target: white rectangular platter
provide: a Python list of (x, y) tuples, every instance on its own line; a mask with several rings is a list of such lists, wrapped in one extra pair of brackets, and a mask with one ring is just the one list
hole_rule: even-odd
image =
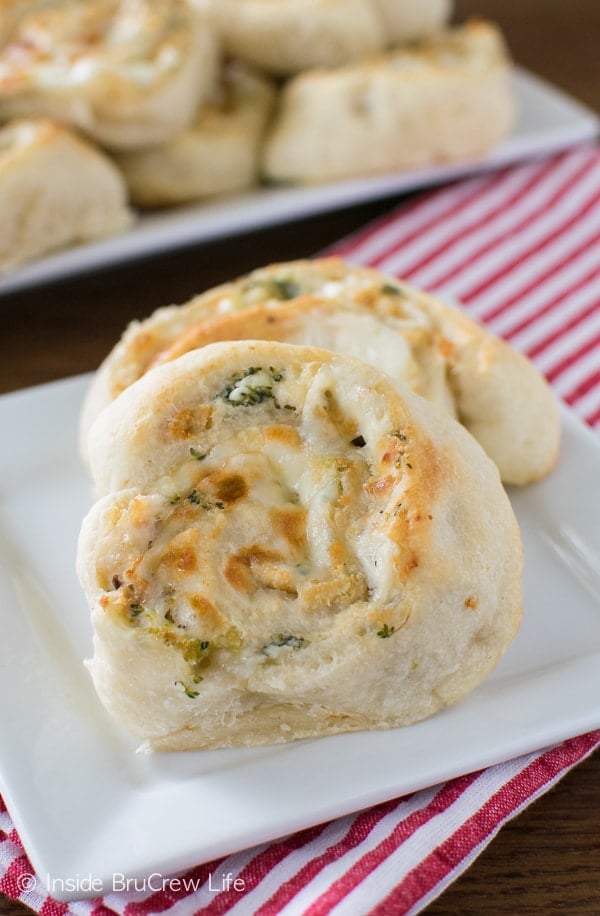
[(77, 418), (88, 377), (81, 377), (0, 397), (0, 427), (3, 431), (0, 471), (0, 788), (31, 860), (42, 881), (92, 874), (109, 890), (114, 873), (140, 877), (156, 871), (164, 875), (510, 758), (600, 726), (600, 442), (567, 411), (563, 412), (563, 445), (557, 469), (546, 480), (510, 495), (522, 528), (526, 555), (524, 623), (516, 639), (494, 674), (462, 703), (410, 728), (336, 736), (266, 748), (151, 755), (136, 753), (136, 743), (110, 721), (97, 700), (82, 660), (91, 653), (89, 614), (75, 577), (74, 562), (79, 523), (91, 502), (91, 486), (77, 456)]
[(485, 159), (452, 165), (351, 180), (325, 185), (291, 188), (262, 188), (246, 194), (144, 216), (125, 234), (100, 242), (81, 246), (43, 259), (0, 278), (0, 296), (33, 286), (206, 241), (225, 237), (430, 186), (475, 173), (499, 168), (531, 156), (550, 154), (593, 138), (599, 131), (599, 119), (582, 105), (532, 74), (517, 68), (512, 76), (520, 115), (511, 136)]

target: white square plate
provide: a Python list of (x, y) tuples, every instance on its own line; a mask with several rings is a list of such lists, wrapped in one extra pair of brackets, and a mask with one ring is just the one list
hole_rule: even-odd
[(599, 130), (599, 121), (595, 114), (551, 85), (517, 67), (513, 77), (519, 116), (511, 135), (486, 158), (471, 162), (350, 180), (330, 184), (304, 187), (264, 187), (244, 194), (142, 216), (127, 233), (99, 242), (85, 245), (50, 256), (0, 278), (0, 295), (55, 280), (161, 252), (334, 210), (442, 183), (451, 179), (499, 168), (531, 156), (548, 155), (595, 137)]
[(410, 728), (343, 735), (267, 748), (148, 755), (135, 753), (136, 743), (111, 723), (97, 699), (81, 660), (90, 653), (91, 639), (88, 611), (75, 577), (74, 560), (79, 523), (91, 502), (90, 484), (76, 454), (77, 416), (88, 378), (81, 377), (0, 397), (0, 425), (3, 435), (0, 463), (0, 788), (33, 864), (43, 881), (93, 875), (111, 889), (113, 872), (134, 878), (157, 871), (165, 875), (191, 866), (565, 739), (600, 726), (600, 442), (565, 410), (563, 414), (563, 447), (557, 468), (545, 481), (510, 494), (523, 531), (526, 556), (524, 626), (494, 674), (462, 703)]

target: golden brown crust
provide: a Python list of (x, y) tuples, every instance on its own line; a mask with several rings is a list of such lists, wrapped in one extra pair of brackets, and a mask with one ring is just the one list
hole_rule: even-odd
[[(460, 698), (487, 675), (513, 637), (520, 618), (521, 552), (517, 525), (495, 469), (471, 437), (456, 423), (412, 395), (400, 396), (388, 379), (363, 362), (314, 348), (256, 341), (213, 344), (157, 368), (131, 387), (100, 416), (93, 430), (94, 473), (100, 491), (106, 493), (84, 522), (78, 556), (78, 570), (91, 607), (96, 637), (92, 673), (102, 701), (132, 730), (158, 748), (249, 745), (360, 728), (383, 728), (413, 722)], [(191, 442), (173, 433), (172, 416), (211, 407), (213, 423)]]
[(89, 394), (82, 419), (82, 442), (92, 421), (99, 411), (126, 387), (150, 369), (191, 350), (217, 341), (256, 338), (314, 345), (360, 357), (457, 417), (475, 435), (498, 466), (505, 483), (523, 484), (545, 475), (555, 465), (559, 444), (558, 408), (549, 387), (528, 361), (456, 309), (378, 271), (351, 266), (335, 258), (270, 265), (195, 298), (184, 306), (161, 309), (141, 324), (132, 324), (100, 369)]
[(216, 75), (216, 40), (210, 23), (186, 0), (165, 0), (160, 4), (148, 2), (121, 3), (116, 0), (56, 0), (51, 5), (39, 0), (26, 3), (11, 3), (0, 30), (0, 117), (47, 116), (75, 126), (100, 143), (118, 149), (162, 142), (191, 122), (198, 106), (211, 89)]

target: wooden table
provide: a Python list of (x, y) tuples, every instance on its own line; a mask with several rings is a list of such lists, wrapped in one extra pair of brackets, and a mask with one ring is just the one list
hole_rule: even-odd
[[(392, 207), (398, 201), (387, 200), (195, 248), (48, 287), (16, 294), (0, 300), (2, 355), (0, 362), (0, 391), (6, 391), (94, 369), (131, 318), (145, 316), (158, 305), (185, 300), (195, 292), (269, 261), (308, 256)], [(503, 829), (469, 871), (427, 909), (430, 916), (474, 916), (502, 914), (513, 916), (565, 914), (600, 914), (600, 755), (594, 756), (569, 774), (560, 785)], [(515, 58), (600, 112), (600, 69), (597, 64), (600, 41), (600, 0), (457, 0), (457, 20), (473, 14), (492, 18), (503, 26)], [(29, 911), (0, 896), (0, 913), (15, 916)]]

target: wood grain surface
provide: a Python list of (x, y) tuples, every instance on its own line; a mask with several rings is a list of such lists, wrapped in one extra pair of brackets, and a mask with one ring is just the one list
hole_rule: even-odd
[[(204, 245), (66, 282), (0, 298), (0, 391), (7, 391), (90, 370), (98, 364), (130, 319), (145, 316), (159, 305), (182, 301), (199, 290), (270, 261), (308, 256), (397, 204), (398, 197)], [(431, 916), (529, 916), (600, 914), (600, 754), (578, 766), (558, 786), (506, 826), (464, 875), (425, 911)], [(600, 112), (600, 0), (456, 0), (456, 20), (477, 14), (495, 20), (503, 27), (515, 59)], [(27, 908), (0, 895), (0, 915), (13, 916), (28, 913)]]

